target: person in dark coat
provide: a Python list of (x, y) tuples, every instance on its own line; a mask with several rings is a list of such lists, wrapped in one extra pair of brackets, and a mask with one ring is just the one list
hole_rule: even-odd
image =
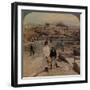
[(34, 55), (35, 51), (34, 53), (34, 48), (32, 44), (30, 46), (30, 55)]
[(57, 55), (56, 50), (53, 46), (50, 51), (51, 64), (51, 70), (53, 66), (59, 67), (57, 64), (56, 59)]
[(64, 42), (65, 41), (61, 40), (61, 49), (63, 53), (64, 51)]

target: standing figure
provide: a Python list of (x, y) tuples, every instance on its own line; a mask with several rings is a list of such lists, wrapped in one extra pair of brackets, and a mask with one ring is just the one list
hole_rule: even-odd
[(63, 53), (64, 51), (64, 42), (65, 41), (61, 40), (61, 49)]
[(35, 54), (33, 45), (31, 43), (30, 48), (30, 56)]
[(50, 48), (48, 44), (48, 41), (45, 41), (43, 49), (43, 56), (44, 58), (43, 63), (44, 65), (43, 66), (45, 71), (48, 72), (48, 62), (47, 61), (50, 54)]
[(52, 62), (51, 65), (51, 70), (53, 66), (59, 67), (57, 64), (56, 59), (57, 55), (56, 50), (53, 46), (50, 51), (50, 55), (51, 61)]

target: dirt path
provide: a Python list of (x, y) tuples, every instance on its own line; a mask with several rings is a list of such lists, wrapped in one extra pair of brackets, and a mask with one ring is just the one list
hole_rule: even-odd
[(38, 56), (37, 54), (33, 56), (30, 56), (28, 52), (24, 54), (23, 65), (23, 76), (26, 77), (31, 77), (35, 76), (33, 77), (38, 76), (51, 76), (55, 75), (53, 76), (58, 75), (74, 75), (78, 74), (75, 72), (70, 64), (63, 62), (65, 61), (59, 62), (58, 61), (58, 66), (60, 67), (57, 68), (49, 69), (49, 72), (45, 72), (43, 69), (42, 62), (43, 62), (43, 58), (42, 55)]

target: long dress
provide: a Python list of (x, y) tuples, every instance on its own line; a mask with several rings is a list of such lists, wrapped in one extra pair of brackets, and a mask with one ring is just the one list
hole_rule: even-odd
[(50, 53), (50, 49), (48, 45), (47, 45), (43, 47), (43, 59), (42, 66), (43, 64), (43, 69), (45, 69), (45, 67), (48, 67), (47, 58), (49, 57)]

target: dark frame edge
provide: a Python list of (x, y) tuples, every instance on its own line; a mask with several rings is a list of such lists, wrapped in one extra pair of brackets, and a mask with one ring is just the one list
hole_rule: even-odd
[(17, 31), (17, 23), (16, 25), (17, 21), (17, 17), (16, 19), (17, 11), (17, 5), (15, 3), (11, 3), (11, 86), (16, 87), (18, 86), (17, 81), (17, 53), (16, 55), (17, 51), (15, 48), (17, 48), (17, 37), (16, 39)]
[(28, 2), (15, 2), (13, 3), (18, 5), (22, 5), (26, 6), (24, 5), (28, 6), (32, 5), (33, 6), (38, 6), (43, 7), (41, 6), (48, 7), (53, 7), (58, 8), (59, 7), (66, 8), (70, 8), (83, 9), (87, 8), (87, 6), (77, 5), (67, 5), (63, 4), (65, 5), (61, 4), (54, 4), (44, 3), (40, 3)]
[(56, 85), (61, 85), (74, 84), (83, 84), (88, 82), (86, 80), (82, 80), (80, 81), (71, 81), (59, 82), (53, 82), (41, 83), (28, 84), (19, 84), (16, 86), (14, 87), (28, 87), (39, 86), (43, 86)]
[(86, 67), (85, 72), (86, 70), (85, 77), (86, 83), (88, 83), (88, 7), (86, 5), (85, 10), (85, 16), (86, 14), (85, 20), (85, 24), (86, 28), (84, 29), (86, 29), (85, 34), (85, 41), (86, 39), (85, 44), (86, 42), (85, 50), (86, 54), (85, 52), (86, 59), (85, 57), (86, 61), (86, 65), (85, 69)]

